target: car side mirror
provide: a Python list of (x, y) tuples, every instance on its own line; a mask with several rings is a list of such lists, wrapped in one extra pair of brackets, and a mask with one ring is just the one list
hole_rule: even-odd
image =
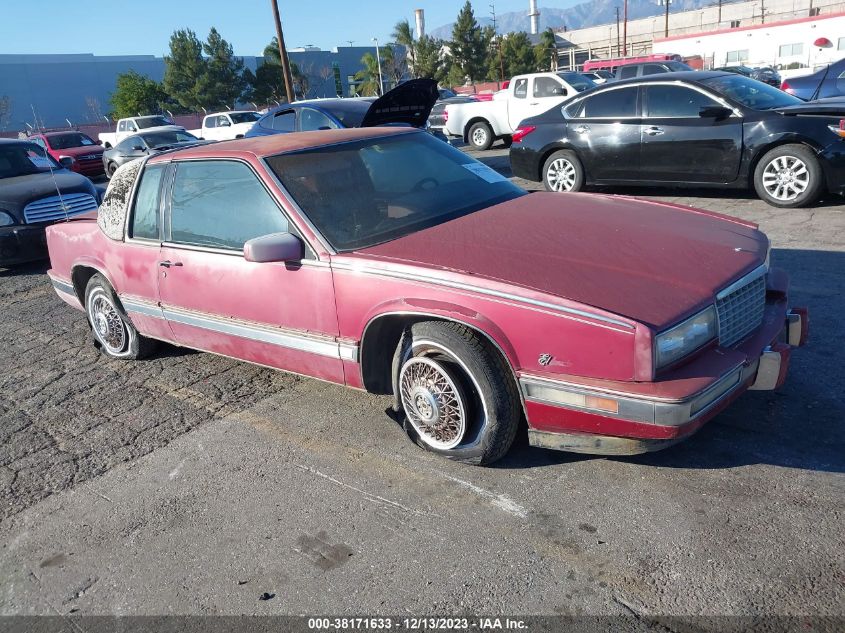
[(136, 145), (131, 148), (133, 152), (134, 151), (142, 152), (146, 149), (144, 147), (137, 145)]
[(304, 257), (304, 247), (299, 238), (288, 232), (280, 232), (251, 239), (244, 244), (244, 257), (246, 261), (261, 263), (299, 261)]
[(727, 118), (732, 114), (732, 110), (729, 108), (721, 106), (708, 106), (700, 108), (699, 115), (702, 118), (713, 118), (718, 121)]
[(59, 158), (59, 162), (63, 168), (70, 169), (75, 160), (69, 156), (63, 156)]

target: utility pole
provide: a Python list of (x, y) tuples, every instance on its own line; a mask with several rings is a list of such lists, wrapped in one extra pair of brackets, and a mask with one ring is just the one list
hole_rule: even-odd
[(504, 81), (504, 71), (502, 51), (501, 40), (497, 30), (497, 21), (495, 9), (495, 2), (493, 1), (490, 5), (494, 32), (494, 36), (496, 39), (499, 60), (500, 70), (500, 78), (499, 87)]
[(270, 0), (274, 18), (276, 30), (283, 76), (286, 94), (289, 103), (292, 103), (295, 99), (291, 74), (286, 47), (284, 41), (282, 28), (277, 0)]
[(378, 39), (374, 37), (371, 41), (375, 42), (377, 64), (378, 66), (379, 88), (379, 96), (382, 96), (384, 93), (384, 87), (380, 57), (380, 53)]
[(627, 28), (628, 6), (628, 0), (624, 0), (624, 6), (623, 29), (623, 56), (627, 56)]
[(616, 36), (617, 34), (616, 56), (619, 56), (620, 52), (620, 22), (619, 7), (617, 6), (615, 7), (616, 17)]
[(761, 23), (765, 25), (765, 0), (761, 0)]
[(665, 7), (665, 18), (664, 37), (668, 37), (669, 29), (669, 8), (671, 0), (663, 0)]
[(718, 6), (717, 27), (721, 23), (722, 19), (722, 0), (718, 0), (717, 2)]

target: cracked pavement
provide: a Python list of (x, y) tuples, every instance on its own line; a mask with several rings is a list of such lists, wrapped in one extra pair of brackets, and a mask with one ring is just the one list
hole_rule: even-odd
[[(845, 307), (845, 200), (832, 198), (811, 210), (777, 210), (742, 192), (619, 189), (610, 191), (705, 207), (758, 222), (774, 242), (773, 262), (792, 274), (792, 302), (811, 309), (811, 343), (793, 353), (791, 373), (783, 391), (748, 393), (688, 441), (666, 451), (641, 457), (608, 459), (531, 449), (522, 441), (501, 464), (485, 469), (454, 464), (418, 450), (384, 412), (389, 400), (207, 354), (163, 346), (153, 358), (139, 362), (108, 361), (93, 348), (83, 314), (64, 305), (52, 292), (42, 263), (1, 272), (0, 373), (0, 614), (454, 614), (458, 613), (696, 615), (845, 615), (845, 369), (836, 346), (843, 338), (842, 312)], [(474, 155), (509, 176), (506, 152), (501, 149)]]

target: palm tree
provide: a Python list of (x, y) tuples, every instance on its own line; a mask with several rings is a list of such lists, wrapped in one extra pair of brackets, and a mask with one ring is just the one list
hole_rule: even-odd
[(392, 37), (396, 43), (404, 47), (406, 51), (406, 55), (408, 62), (408, 66), (413, 70), (416, 59), (416, 54), (415, 43), (411, 26), (407, 19), (396, 23), (393, 30)]
[(358, 84), (357, 91), (361, 96), (377, 96), (381, 93), (379, 88), (380, 78), (379, 67), (375, 56), (372, 53), (366, 52), (361, 59), (362, 69), (354, 75), (355, 81), (362, 82)]

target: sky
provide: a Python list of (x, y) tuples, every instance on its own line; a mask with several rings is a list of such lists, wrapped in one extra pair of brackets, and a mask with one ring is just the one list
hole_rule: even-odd
[[(237, 56), (260, 56), (264, 47), (275, 34), (269, 0), (0, 0), (0, 54), (92, 53), (97, 55), (164, 54), (168, 49), (169, 36), (174, 29), (189, 27), (203, 40), (213, 25), (231, 43)], [(414, 22), (414, 9), (423, 8), (426, 14), (426, 29), (433, 29), (453, 21), (465, 0), (279, 0), (286, 45), (291, 48), (313, 44), (327, 51), (337, 46), (348, 46), (351, 39), (355, 46), (372, 45), (372, 37), (388, 43), (395, 22), (404, 19)], [(495, 0), (496, 13), (528, 10), (528, 0)], [(472, 0), (477, 18), (489, 14), (491, 0)], [(563, 7), (575, 4), (576, 0), (540, 0), (539, 6)]]

